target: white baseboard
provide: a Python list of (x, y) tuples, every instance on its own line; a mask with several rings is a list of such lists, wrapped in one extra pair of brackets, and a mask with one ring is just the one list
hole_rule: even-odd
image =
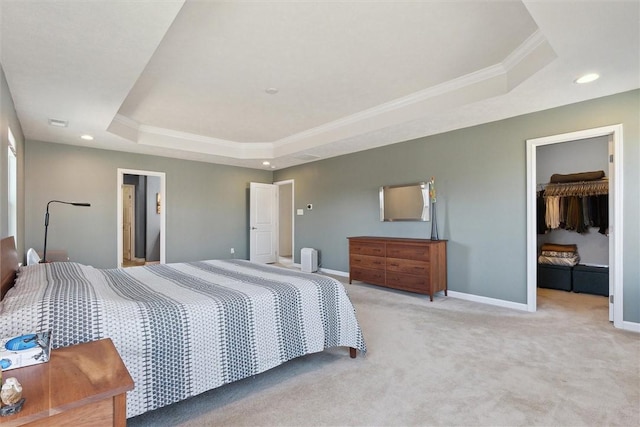
[(334, 275), (344, 277), (348, 277), (350, 273), (341, 271), (328, 269), (324, 268), (320, 268), (319, 270), (320, 272)]
[[(481, 296), (448, 290), (447, 294), (449, 297), (496, 306), (523, 311), (528, 311), (528, 304), (519, 303)], [(640, 333), (640, 323), (624, 321), (620, 329)], [(320, 272), (338, 276), (347, 277), (349, 276), (348, 272), (341, 271), (323, 268), (320, 268)], [(300, 268), (301, 264), (294, 264), (294, 266)]]
[(640, 333), (640, 323), (636, 323), (627, 321), (623, 321), (621, 326), (620, 329), (633, 332)]
[[(527, 304), (516, 303), (508, 301), (497, 299), (480, 296), (469, 294), (448, 290), (447, 294), (451, 297), (485, 304), (503, 307), (518, 310), (525, 311), (529, 310)], [(321, 272), (338, 276), (346, 277), (350, 276), (348, 272), (321, 268), (320, 271)]]
[[(516, 303), (508, 301), (475, 295), (459, 292), (448, 290), (447, 294), (450, 297), (486, 304), (524, 311), (528, 311), (528, 307), (527, 304)], [(344, 277), (348, 277), (350, 273), (341, 271), (322, 268), (321, 267), (320, 272)]]
[(465, 300), (491, 305), (503, 307), (511, 309), (519, 310), (524, 311), (528, 311), (528, 307), (527, 304), (519, 303), (503, 300), (481, 296), (448, 290), (448, 296), (460, 299)]
[[(350, 273), (341, 271), (323, 268), (319, 268), (317, 272), (335, 275), (335, 276), (348, 277)], [(301, 264), (299, 263), (295, 263), (291, 265), (295, 267), (301, 270)]]

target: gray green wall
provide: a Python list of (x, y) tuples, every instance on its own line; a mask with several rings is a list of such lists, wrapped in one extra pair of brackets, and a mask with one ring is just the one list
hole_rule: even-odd
[[(33, 141), (22, 142), (22, 135), (5, 79), (1, 73), (0, 89), (2, 93), (0, 165), (6, 165), (6, 126), (10, 124), (18, 140), (19, 160), (19, 234), (19, 250), (23, 253), (27, 247), (41, 248), (44, 233), (43, 216), (47, 201), (53, 199), (88, 201), (92, 208), (53, 205), (50, 227), (50, 248), (65, 248), (74, 260), (99, 267), (113, 267), (116, 263), (116, 176), (118, 168), (166, 172), (167, 246), (166, 260), (170, 262), (208, 258), (228, 258), (230, 247), (234, 247), (238, 258), (248, 258), (248, 183), (295, 179), (295, 208), (303, 208), (305, 216), (296, 216), (294, 256), (298, 263), (300, 247), (319, 248), (321, 265), (326, 269), (348, 271), (347, 237), (358, 235), (430, 237), (430, 223), (383, 223), (379, 221), (378, 188), (383, 185), (413, 182), (436, 177), (438, 193), (438, 225), (441, 238), (448, 239), (449, 287), (455, 291), (526, 304), (526, 170), (525, 140), (619, 123), (624, 125), (624, 273), (624, 321), (640, 323), (640, 96), (638, 90), (487, 124), (271, 172)], [(5, 173), (0, 172), (0, 210), (6, 211), (7, 191)], [(6, 221), (0, 220), (0, 233), (6, 236)], [(306, 203), (314, 203), (313, 211), (304, 210)]]
[(273, 180), (295, 179), (295, 208), (303, 208), (308, 203), (313, 203), (314, 208), (295, 218), (295, 257), (298, 262), (300, 247), (318, 248), (323, 268), (348, 272), (348, 236), (369, 235), (429, 238), (431, 223), (383, 223), (379, 221), (378, 190), (380, 186), (428, 180), (432, 176), (436, 178), (438, 227), (440, 239), (448, 239), (448, 282), (450, 290), (526, 304), (526, 140), (534, 138), (622, 123), (624, 127), (624, 320), (640, 323), (640, 220), (639, 200), (640, 168), (640, 91), (636, 90), (616, 95), (441, 134), (276, 171)]
[(9, 235), (9, 228), (7, 215), (8, 209), (8, 176), (7, 172), (8, 152), (8, 128), (10, 128), (16, 140), (17, 160), (17, 169), (18, 179), (17, 183), (18, 195), (17, 205), (18, 216), (17, 227), (18, 237), (16, 243), (17, 247), (20, 252), (24, 252), (24, 221), (23, 217), (24, 209), (24, 164), (23, 160), (24, 156), (24, 140), (21, 126), (18, 120), (14, 104), (6, 79), (3, 69), (0, 64), (0, 237), (4, 238)]
[(238, 258), (248, 258), (248, 193), (249, 181), (272, 183), (272, 172), (175, 159), (110, 151), (28, 140), (25, 147), (25, 191), (28, 196), (25, 217), (26, 226), (25, 247), (42, 248), (44, 237), (44, 214), (47, 202), (52, 199), (92, 203), (90, 208), (54, 204), (50, 205), (50, 218), (48, 236), (48, 249), (62, 248), (67, 250), (72, 260), (102, 268), (116, 267), (117, 261), (117, 168), (162, 172), (166, 173), (166, 192), (163, 205), (166, 209), (166, 262), (174, 262), (231, 257), (229, 248), (234, 247)]

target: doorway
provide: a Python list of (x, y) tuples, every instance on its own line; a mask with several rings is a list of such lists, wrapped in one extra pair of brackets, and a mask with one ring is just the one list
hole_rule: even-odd
[(278, 262), (286, 266), (292, 266), (294, 263), (294, 198), (294, 180), (286, 180), (273, 183), (278, 186), (279, 193), (278, 212), (278, 219), (279, 225), (278, 230)]
[(129, 266), (136, 265), (135, 248), (135, 237), (136, 233), (135, 220), (135, 201), (136, 197), (135, 186), (130, 184), (123, 184), (122, 189), (122, 204), (123, 208), (122, 213), (123, 230), (122, 228), (123, 238), (123, 255), (122, 262), (123, 266)]
[(292, 266), (294, 262), (295, 241), (294, 234), (294, 180), (287, 180), (269, 184), (251, 182), (250, 186), (249, 231), (250, 260), (255, 262), (268, 263), (279, 263), (285, 266)]
[[(166, 216), (165, 173), (130, 169), (118, 169), (117, 180), (117, 266), (121, 267), (149, 263), (165, 263), (165, 232)], [(125, 202), (125, 198), (128, 192), (131, 193), (132, 202), (129, 208)], [(131, 224), (131, 230), (127, 234), (125, 227), (128, 231)]]
[(609, 269), (610, 318), (618, 329), (623, 326), (623, 292), (622, 273), (623, 269), (622, 244), (623, 233), (622, 212), (622, 125), (614, 125), (605, 127), (527, 140), (527, 303), (528, 311), (535, 312), (537, 308), (537, 238), (536, 215), (536, 199), (537, 183), (542, 181), (537, 176), (537, 148), (542, 146), (605, 136), (609, 138), (609, 165), (608, 169), (609, 181)]

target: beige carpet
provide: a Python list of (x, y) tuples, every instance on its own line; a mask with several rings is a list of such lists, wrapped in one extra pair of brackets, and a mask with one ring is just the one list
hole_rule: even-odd
[(350, 359), (346, 349), (337, 349), (300, 358), (252, 378), (240, 381), (129, 420), (130, 426), (507, 426), (640, 426), (640, 334), (615, 329), (608, 321), (606, 297), (569, 293), (562, 291), (538, 290), (538, 313), (521, 312), (440, 296), (431, 303), (427, 297), (360, 284), (346, 285), (357, 312), (368, 347), (367, 356)]

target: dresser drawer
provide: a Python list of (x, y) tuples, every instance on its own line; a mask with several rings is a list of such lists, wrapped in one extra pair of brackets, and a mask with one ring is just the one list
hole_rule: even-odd
[(365, 255), (355, 254), (350, 256), (350, 267), (359, 267), (363, 268), (385, 270), (385, 258), (381, 257)]
[(349, 237), (349, 284), (354, 280), (422, 294), (428, 294), (432, 302), (435, 292), (443, 291), (447, 296), (447, 287), (446, 240), (438, 240), (368, 236)]
[(384, 243), (373, 242), (352, 241), (350, 244), (350, 254), (355, 254), (375, 256), (385, 257), (385, 247)]
[(429, 283), (427, 276), (418, 276), (388, 271), (386, 277), (386, 285), (398, 289), (411, 291), (426, 294), (430, 294)]
[(388, 243), (386, 249), (386, 257), (390, 258), (394, 258), (416, 260), (420, 260), (425, 261), (429, 259), (429, 255), (430, 249), (429, 245), (417, 245), (397, 243)]
[(350, 281), (355, 280), (373, 284), (384, 285), (385, 283), (385, 270), (378, 270), (368, 269), (364, 268), (352, 267), (350, 271)]
[(404, 273), (409, 274), (422, 276), (426, 277), (429, 273), (429, 261), (419, 261), (408, 259), (386, 258), (386, 270), (390, 272)]

